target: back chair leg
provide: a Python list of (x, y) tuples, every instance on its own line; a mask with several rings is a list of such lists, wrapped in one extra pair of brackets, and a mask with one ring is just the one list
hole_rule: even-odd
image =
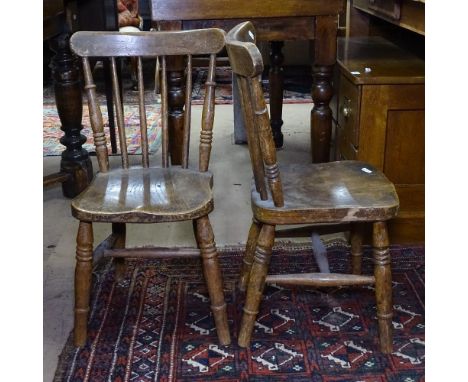
[(214, 236), (208, 216), (204, 216), (196, 220), (194, 226), (197, 243), (201, 253), (204, 276), (207, 286), (211, 302), (211, 308), (213, 313), (219, 341), (221, 345), (227, 345), (231, 343), (228, 324), (226, 304), (224, 298), (223, 283)]
[(391, 261), (387, 228), (386, 222), (375, 222), (373, 225), (373, 244), (374, 274), (376, 282), (375, 286), (375, 290), (377, 306), (377, 315), (379, 328), (380, 346), (381, 351), (388, 354), (392, 352), (392, 288)]
[(262, 227), (259, 235), (253, 263), (248, 283), (246, 299), (244, 307), (238, 342), (239, 346), (244, 347), (248, 347), (250, 343), (256, 317), (258, 313), (260, 304), (262, 297), (269, 264), (271, 256), (275, 233), (275, 226), (264, 224)]
[(245, 252), (243, 257), (243, 261), (238, 285), (238, 289), (243, 292), (246, 290), (247, 285), (249, 277), (253, 262), (255, 251), (257, 244), (258, 237), (262, 226), (263, 225), (254, 218), (250, 228)]
[[(124, 249), (126, 244), (126, 223), (112, 223), (112, 233), (117, 236), (116, 240), (113, 246), (113, 249)], [(115, 270), (115, 277), (117, 281), (121, 281), (124, 276), (125, 272), (125, 258), (114, 258)]]
[(362, 271), (361, 272), (362, 266), (362, 254), (363, 228), (362, 224), (357, 223), (353, 223), (351, 226), (350, 238), (352, 261), (352, 273), (356, 275), (360, 275)]
[(74, 340), (75, 346), (79, 347), (85, 344), (87, 337), (87, 325), (88, 317), (91, 286), (92, 270), (93, 244), (93, 232), (92, 223), (80, 221), (77, 237), (76, 257), (75, 280), (75, 311), (74, 334)]

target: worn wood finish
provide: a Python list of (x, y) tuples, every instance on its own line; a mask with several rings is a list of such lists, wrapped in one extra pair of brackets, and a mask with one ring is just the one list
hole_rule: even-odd
[(262, 224), (257, 221), (253, 219), (249, 232), (244, 255), (243, 257), (243, 261), (239, 278), (238, 289), (241, 291), (245, 291), (247, 286), (254, 258), (255, 251), (258, 239)]
[(238, 340), (238, 345), (242, 347), (247, 347), (249, 346), (252, 333), (262, 296), (271, 256), (274, 241), (275, 225), (264, 224), (261, 229), (258, 240), (248, 284), (246, 298), (243, 310), (243, 315)]
[(151, 167), (147, 169), (143, 168), (115, 169), (108, 173), (98, 173), (90, 186), (85, 191), (72, 201), (72, 215), (81, 220), (90, 220), (98, 222), (149, 223), (179, 221), (194, 219), (205, 215), (212, 211), (213, 207), (212, 182), (212, 174), (208, 172), (203, 174), (197, 171), (175, 167), (170, 167), (166, 169)]
[(254, 123), (254, 116), (252, 108), (248, 107), (252, 103), (251, 99), (248, 81), (245, 77), (236, 76), (239, 90), (242, 112), (244, 119), (244, 124), (246, 128), (247, 134), (249, 152), (252, 166), (256, 191), (259, 193), (262, 200), (266, 200), (268, 198), (265, 180), (265, 174), (263, 160), (261, 153), (260, 143), (256, 131), (256, 126)]
[[(239, 346), (245, 347), (249, 345), (265, 282), (299, 285), (320, 286), (360, 285), (376, 283), (379, 291), (377, 299), (382, 319), (392, 312), (385, 301), (389, 301), (387, 285), (389, 279), (388, 242), (382, 239), (386, 220), (392, 219), (398, 213), (399, 203), (394, 186), (380, 170), (364, 162), (356, 161), (317, 163), (310, 165), (293, 165), (282, 167), (280, 176), (263, 93), (255, 70), (263, 65), (255, 44), (255, 32), (252, 23), (246, 21), (235, 28), (226, 35), (226, 46), (233, 71), (238, 77), (238, 83), (242, 101), (243, 115), (249, 132), (248, 139), (254, 177), (251, 188), (251, 202), (254, 218), (249, 234), (239, 284), (241, 291), (247, 286), (247, 293), (239, 335)], [(338, 275), (329, 273), (328, 264), (319, 261), (322, 257), (317, 255), (322, 246), (314, 245), (314, 254), (318, 260), (322, 274), (311, 273), (266, 276), (275, 234), (275, 225), (316, 224), (317, 228), (312, 234), (312, 241), (316, 243), (318, 231), (328, 225), (342, 224), (346, 228), (352, 226), (351, 239), (353, 263), (352, 274)], [(377, 261), (375, 277), (361, 275), (362, 240), (361, 227), (355, 224), (376, 221), (375, 232), (380, 232), (375, 242)], [(326, 84), (316, 86), (317, 97), (323, 101), (317, 113), (327, 114), (329, 110), (327, 103), (329, 92)], [(257, 181), (259, 161), (263, 166), (268, 183), (267, 196), (263, 195)], [(388, 350), (389, 333), (383, 320), (381, 332), (382, 349)], [(321, 33), (334, 26), (331, 17), (319, 21)], [(329, 68), (329, 56), (325, 48), (319, 59), (324, 68)], [(258, 143), (260, 147), (259, 153), (253, 155)], [(255, 255), (253, 248), (256, 242)], [(323, 72), (321, 67), (317, 73)]]
[(179, 247), (175, 248), (163, 247), (135, 247), (137, 248), (117, 249), (108, 249), (104, 250), (103, 255), (105, 257), (124, 258), (128, 257), (133, 258), (167, 258), (168, 256), (173, 257), (179, 257), (183, 258), (198, 257), (200, 256), (200, 250), (195, 248), (183, 248)]
[(379, 325), (380, 349), (383, 353), (391, 353), (393, 348), (392, 341), (392, 284), (389, 243), (386, 222), (375, 222), (373, 225), (373, 244), (374, 250), (373, 254), (374, 266), (374, 274), (376, 283), (375, 290), (377, 305), (377, 317)]
[(363, 239), (363, 228), (362, 224), (354, 223), (351, 225), (350, 238), (351, 249), (352, 263), (352, 273), (356, 275), (360, 275), (362, 271), (362, 257), (363, 251), (362, 247)]
[(87, 335), (87, 323), (89, 311), (93, 254), (93, 232), (92, 223), (88, 222), (80, 221), (77, 237), (75, 279), (75, 309), (74, 342), (75, 346), (84, 346)]
[(300, 285), (318, 287), (330, 287), (364, 285), (374, 284), (376, 279), (372, 276), (367, 276), (343, 274), (327, 273), (302, 273), (300, 274), (292, 274), (270, 275), (266, 277), (266, 283), (272, 283), (280, 285)]
[(252, 97), (254, 112), (256, 119), (257, 133), (259, 137), (260, 146), (264, 164), (264, 168), (269, 187), (275, 207), (282, 207), (284, 204), (282, 185), (279, 168), (277, 163), (275, 145), (273, 139), (266, 103), (263, 97), (263, 93), (259, 77), (250, 80), (250, 84), (252, 93)]
[(188, 31), (164, 31), (156, 33), (148, 31), (149, 32), (88, 32), (84, 31), (75, 33), (70, 40), (70, 44), (73, 51), (78, 55), (82, 57), (147, 57), (152, 58), (158, 56), (181, 55), (192, 55), (215, 54), (221, 51), (224, 47), (224, 33), (217, 28)]
[(151, 0), (151, 5), (154, 12), (154, 19), (165, 20), (186, 20), (209, 19), (222, 19), (243, 18), (247, 16), (254, 18), (281, 17), (311, 16), (332, 14), (343, 7), (342, 0), (288, 0), (280, 4), (275, 0), (263, 0), (260, 8), (257, 3), (247, 0), (238, 0), (235, 5), (231, 4), (227, 5), (225, 0), (210, 0), (209, 2), (197, 0), (189, 2), (182, 0)]
[(379, 171), (374, 167), (364, 162), (354, 161), (343, 161), (318, 164), (281, 166), (281, 171), (283, 183), (284, 204), (283, 208), (277, 208), (271, 198), (262, 201), (256, 190), (252, 189), (252, 207), (255, 218), (262, 222), (273, 224), (330, 224), (392, 219), (396, 215), (399, 205), (398, 198), (393, 184)]
[(223, 285), (223, 281), (221, 273), (216, 246), (214, 241), (214, 237), (211, 225), (208, 216), (206, 215), (196, 220), (195, 229), (195, 235), (201, 254), (204, 276), (211, 302), (211, 307), (217, 331), (219, 341), (221, 345), (227, 345), (231, 343), (227, 317), (226, 304), (224, 300)]
[[(86, 340), (86, 320), (89, 302), (92, 244), (92, 222), (112, 222), (112, 234), (100, 251), (107, 256), (114, 256), (116, 280), (125, 276), (125, 257), (161, 256), (161, 251), (126, 248), (126, 223), (152, 223), (194, 220), (197, 240), (200, 250), (196, 250), (196, 255), (202, 255), (203, 267), (220, 344), (227, 345), (230, 341), (221, 274), (212, 229), (207, 215), (213, 210), (212, 175), (208, 170), (214, 119), (215, 64), (216, 54), (224, 47), (224, 31), (217, 29), (181, 32), (122, 34), (107, 32), (77, 32), (72, 40), (72, 47), (83, 60), (85, 84), (100, 171), (92, 183), (71, 203), (72, 215), (80, 220), (77, 249), (75, 342), (78, 347), (84, 345)], [(168, 131), (170, 116), (168, 89), (167, 60), (179, 54), (188, 55), (189, 71), (191, 67), (192, 54), (210, 54), (210, 66), (201, 127), (200, 148), (200, 166), (196, 169), (188, 169), (190, 122), (184, 124), (184, 168), (175, 165), (169, 154), (171, 138)], [(142, 157), (141, 166), (130, 167), (126, 144), (122, 102), (116, 66), (116, 57), (130, 56), (137, 63)], [(94, 58), (111, 56), (113, 90), (121, 145), (122, 168), (110, 169), (100, 106), (98, 102), (89, 61)], [(161, 167), (151, 166), (149, 159), (142, 57), (158, 56), (162, 66), (162, 78), (161, 85), (163, 138)], [(192, 256), (193, 252), (167, 250), (164, 255)], [(185, 99), (185, 110), (190, 121), (190, 94)]]

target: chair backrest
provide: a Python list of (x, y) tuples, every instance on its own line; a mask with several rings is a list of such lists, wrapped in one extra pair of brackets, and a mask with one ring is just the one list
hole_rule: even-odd
[(142, 167), (150, 167), (149, 158), (142, 58), (160, 58), (162, 68), (161, 81), (162, 155), (162, 167), (169, 167), (168, 94), (166, 63), (166, 56), (181, 55), (187, 56), (187, 66), (184, 128), (182, 148), (183, 152), (182, 167), (188, 168), (191, 108), (192, 80), (191, 76), (192, 66), (192, 55), (210, 55), (202, 117), (199, 153), (199, 170), (203, 172), (207, 171), (210, 157), (214, 116), (215, 94), (215, 70), (216, 54), (224, 48), (224, 39), (225, 33), (220, 29), (212, 28), (188, 31), (123, 33), (119, 32), (76, 32), (71, 38), (70, 42), (71, 48), (78, 56), (82, 57), (86, 93), (88, 100), (91, 123), (99, 166), (101, 172), (107, 172), (109, 168), (108, 154), (102, 116), (90, 65), (89, 58), (96, 57), (110, 60), (114, 103), (116, 113), (120, 147), (123, 168), (128, 168), (129, 164), (124, 123), (123, 104), (117, 74), (116, 58), (123, 57), (137, 57), (138, 92), (142, 159)]
[(232, 84), (238, 87), (247, 135), (250, 155), (256, 188), (262, 200), (267, 200), (269, 196), (266, 188), (265, 175), (270, 190), (274, 205), (280, 207), (284, 205), (282, 184), (276, 157), (276, 151), (272, 134), (269, 115), (263, 93), (261, 82), (261, 76), (263, 69), (262, 55), (255, 44), (255, 31), (252, 22), (244, 22), (231, 30), (226, 37), (226, 46), (232, 70), (237, 76), (237, 84)]

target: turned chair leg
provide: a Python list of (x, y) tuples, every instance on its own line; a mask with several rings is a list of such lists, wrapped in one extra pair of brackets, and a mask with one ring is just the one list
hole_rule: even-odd
[(262, 225), (262, 224), (255, 219), (253, 219), (249, 232), (248, 238), (245, 251), (238, 285), (238, 289), (243, 292), (246, 290), (247, 285), (249, 278), (250, 273), (252, 266), (256, 247), (258, 238)]
[(373, 225), (373, 244), (374, 274), (376, 282), (375, 289), (377, 308), (377, 315), (379, 328), (380, 346), (381, 351), (388, 354), (392, 352), (392, 291), (391, 260), (389, 248), (389, 243), (386, 222), (375, 222)]
[(248, 347), (249, 345), (259, 307), (261, 301), (271, 255), (274, 242), (275, 230), (275, 226), (264, 224), (262, 227), (259, 235), (253, 263), (247, 287), (247, 292), (245, 304), (243, 309), (243, 313), (238, 342), (239, 346), (244, 347)]
[[(126, 223), (112, 223), (112, 233), (117, 236), (117, 237), (112, 248), (115, 249), (124, 249), (126, 244)], [(125, 271), (125, 258), (114, 258), (115, 272), (115, 278), (118, 282), (124, 277)]]
[(362, 272), (362, 257), (363, 251), (362, 253), (363, 230), (362, 224), (357, 223), (353, 223), (351, 226), (350, 238), (352, 261), (352, 273), (359, 276)]
[(76, 257), (75, 280), (75, 311), (74, 334), (74, 342), (75, 346), (79, 347), (85, 344), (87, 336), (87, 325), (89, 308), (92, 272), (93, 242), (93, 232), (92, 223), (80, 221), (77, 237)]
[(201, 253), (203, 270), (206, 284), (211, 302), (211, 307), (214, 318), (219, 341), (221, 345), (227, 345), (231, 342), (228, 324), (226, 304), (224, 298), (223, 283), (214, 236), (208, 216), (204, 216), (196, 220), (194, 224), (196, 240)]

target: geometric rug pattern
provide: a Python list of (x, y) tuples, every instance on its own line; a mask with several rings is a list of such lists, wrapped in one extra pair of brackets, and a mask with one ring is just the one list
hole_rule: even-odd
[[(424, 382), (425, 347), (424, 292), (424, 248), (392, 246), (391, 250), (393, 278), (393, 352), (386, 356), (379, 351), (374, 293), (373, 287), (322, 288), (266, 286), (250, 347), (244, 350), (236, 345), (244, 297), (235, 287), (241, 263), (242, 251), (237, 248), (219, 250), (224, 277), (232, 344), (228, 346), (218, 346), (209, 301), (198, 258), (128, 259), (125, 279), (115, 282), (112, 260), (99, 261), (94, 271), (88, 342), (81, 350), (74, 348), (70, 337), (62, 353), (54, 381), (95, 381), (188, 381), (192, 382), (215, 381), (376, 382)], [(280, 245), (275, 246), (270, 267), (270, 274), (317, 271), (309, 245)], [(327, 248), (331, 272), (347, 272), (350, 266), (349, 248), (342, 245)], [(363, 274), (372, 274), (371, 247), (364, 250)]]

